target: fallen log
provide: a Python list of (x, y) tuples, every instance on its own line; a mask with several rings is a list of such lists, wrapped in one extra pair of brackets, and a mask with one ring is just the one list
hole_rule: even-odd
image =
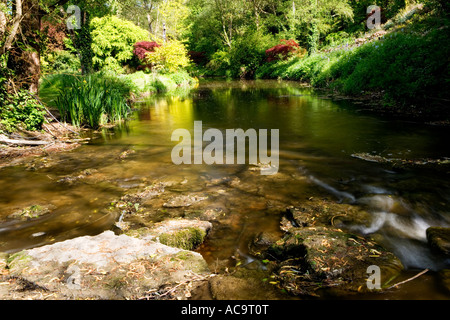
[(19, 139), (21, 140), (14, 139), (10, 139), (8, 138), (4, 135), (0, 135), (0, 143), (2, 143), (12, 145), (25, 145), (32, 146), (47, 145), (51, 143), (50, 141), (35, 140), (31, 140)]

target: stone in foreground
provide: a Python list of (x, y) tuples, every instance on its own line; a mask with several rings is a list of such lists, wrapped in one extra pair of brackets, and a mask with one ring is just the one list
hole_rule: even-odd
[[(111, 231), (106, 231), (96, 236), (85, 236), (37, 248), (22, 251), (11, 256), (7, 259), (8, 275), (2, 276), (10, 282), (7, 294), (2, 290), (3, 299), (15, 298), (20, 299), (36, 298), (61, 299), (136, 299), (155, 298), (164, 299), (185, 298), (190, 296), (188, 288), (192, 288), (192, 283), (209, 275), (207, 263), (200, 254), (164, 245), (151, 240), (139, 239), (124, 235), (117, 236)], [(174, 290), (166, 290), (182, 283), (186, 285), (180, 285)]]

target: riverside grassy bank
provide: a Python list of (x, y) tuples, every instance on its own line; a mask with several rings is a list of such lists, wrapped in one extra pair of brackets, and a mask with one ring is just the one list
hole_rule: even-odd
[(448, 19), (429, 18), (413, 24), (401, 25), (391, 29), (368, 33), (366, 37), (342, 39), (339, 45), (327, 47), (306, 57), (296, 57), (265, 64), (256, 71), (257, 78), (271, 78), (304, 81), (317, 88), (327, 89), (330, 94), (365, 100), (366, 104), (383, 112), (400, 113), (427, 120), (433, 119), (448, 120), (450, 115), (448, 104), (450, 100), (448, 87), (449, 73), (448, 59), (450, 48), (448, 35), (449, 25)]

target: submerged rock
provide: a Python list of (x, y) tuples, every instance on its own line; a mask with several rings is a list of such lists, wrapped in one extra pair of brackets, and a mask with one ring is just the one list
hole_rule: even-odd
[(399, 274), (403, 269), (402, 264), (398, 258), (375, 243), (335, 228), (319, 226), (320, 227), (311, 227), (291, 228), (284, 238), (278, 241), (269, 248), (267, 257), (273, 257), (272, 260), (277, 263), (274, 274), (280, 287), (295, 295), (316, 295), (316, 290), (324, 288), (332, 288), (348, 292), (367, 291), (366, 281), (368, 277), (367, 268), (372, 265), (376, 265), (382, 270), (381, 279), (381, 286)]
[(99, 182), (102, 178), (105, 179), (105, 177), (97, 172), (99, 171), (95, 169), (85, 169), (80, 172), (65, 176), (56, 181), (59, 183), (65, 183), (72, 184), (81, 180), (83, 180), (89, 178), (94, 182)]
[(172, 198), (167, 202), (163, 204), (164, 207), (169, 208), (187, 207), (191, 205), (200, 201), (206, 200), (209, 197), (205, 197), (193, 195), (180, 195), (182, 196), (177, 196)]
[(439, 274), (441, 281), (442, 285), (446, 288), (447, 292), (449, 292), (450, 294), (450, 269), (444, 269), (440, 271), (439, 270)]
[(344, 225), (349, 225), (353, 224), (362, 225), (369, 225), (372, 219), (372, 215), (358, 206), (347, 204), (340, 204), (329, 201), (321, 200), (317, 201), (311, 201), (305, 202), (298, 206), (291, 206), (287, 208), (282, 217), (281, 222), (281, 229), (287, 232), (290, 228), (295, 227), (329, 226), (336, 226), (340, 227)]
[(431, 227), (426, 230), (426, 234), (428, 242), (431, 248), (445, 255), (450, 256), (450, 228), (440, 227)]
[(269, 232), (261, 232), (255, 236), (250, 242), (248, 248), (249, 246), (249, 253), (254, 256), (257, 256), (264, 257), (264, 254), (267, 250), (271, 246), (280, 238), (278, 234)]
[[(96, 236), (85, 236), (37, 248), (22, 251), (12, 255), (8, 259), (8, 275), (3, 277), (9, 281), (7, 293), (3, 292), (2, 299), (13, 297), (20, 299), (36, 298), (41, 299), (141, 299), (145, 298), (184, 299), (189, 296), (188, 285), (193, 288), (193, 283), (209, 275), (209, 270), (206, 262), (200, 254), (167, 246), (150, 240), (145, 240), (123, 235), (117, 236), (111, 231), (106, 231)], [(179, 283), (186, 284), (175, 287)]]
[(209, 281), (209, 288), (212, 298), (219, 300), (261, 300), (280, 299), (271, 291), (261, 280), (254, 277), (250, 277), (244, 278), (225, 274), (212, 277)]
[(12, 219), (16, 219), (25, 220), (35, 219), (47, 214), (52, 213), (50, 212), (56, 208), (56, 207), (52, 205), (33, 205), (16, 211), (9, 215), (8, 218)]

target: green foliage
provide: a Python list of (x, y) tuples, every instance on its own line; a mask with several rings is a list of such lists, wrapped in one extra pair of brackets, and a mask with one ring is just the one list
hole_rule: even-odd
[(105, 74), (94, 74), (82, 77), (70, 76), (63, 77), (62, 84), (65, 86), (59, 90), (59, 95), (56, 101), (56, 105), (63, 121), (69, 121), (75, 126), (79, 127), (83, 125), (87, 125), (92, 128), (96, 128), (109, 122), (114, 122), (126, 119), (130, 109), (127, 103), (127, 99), (132, 89), (132, 84), (128, 82), (124, 79), (112, 77)]
[(325, 44), (332, 46), (335, 46), (344, 44), (349, 42), (349, 35), (347, 32), (343, 31), (338, 31), (340, 32), (331, 33), (326, 36), (325, 40)]
[(313, 23), (310, 28), (309, 32), (307, 36), (307, 41), (308, 53), (311, 54), (316, 52), (318, 48), (319, 42), (319, 37), (320, 35), (317, 23)]
[(179, 86), (187, 86), (192, 85), (196, 82), (195, 81), (186, 71), (178, 71), (180, 72), (173, 73), (169, 75), (172, 80)]
[(172, 40), (159, 47), (155, 47), (153, 52), (146, 53), (146, 57), (147, 63), (151, 64), (155, 70), (173, 73), (184, 69), (189, 66), (190, 62), (188, 55), (187, 50), (184, 44), (176, 40)]
[(134, 73), (126, 75), (121, 76), (121, 78), (133, 83), (136, 89), (134, 92), (137, 94), (148, 92), (173, 92), (180, 87), (185, 88), (189, 88), (196, 84), (197, 80), (191, 77), (187, 72), (183, 71), (178, 72), (174, 73), (164, 74), (153, 73), (149, 74), (142, 71), (139, 71)]
[(294, 80), (307, 81), (315, 86), (332, 88), (347, 95), (357, 95), (370, 92), (383, 93), (385, 103), (400, 105), (415, 105), (420, 102), (424, 102), (428, 97), (439, 98), (448, 98), (448, 90), (442, 90), (443, 87), (448, 86), (450, 74), (448, 63), (448, 55), (450, 48), (446, 31), (437, 29), (424, 34), (409, 32), (405, 30), (389, 34), (380, 40), (368, 43), (359, 47), (346, 47), (326, 53), (317, 53), (302, 59), (294, 59), (264, 65), (256, 72), (259, 78), (281, 78)]
[(18, 94), (10, 94), (0, 88), (0, 132), (4, 131), (7, 132), (13, 132), (19, 128), (32, 131), (36, 130), (40, 130), (44, 121), (45, 110), (34, 97), (29, 94), (26, 90), (21, 90), (16, 93)]
[(93, 42), (92, 35), (90, 29), (90, 25), (89, 20), (90, 22), (89, 13), (84, 12), (85, 20), (81, 25), (80, 29), (74, 30), (74, 34), (73, 43), (77, 50), (79, 54), (80, 58), (80, 63), (83, 74), (88, 74), (92, 72), (93, 64)]
[(222, 75), (231, 76), (230, 69), (231, 62), (230, 61), (230, 55), (229, 51), (221, 50), (214, 53), (211, 58), (207, 65), (207, 68), (217, 75)]
[(53, 72), (68, 73), (77, 72), (81, 69), (80, 59), (75, 55), (67, 51), (63, 50), (57, 50), (49, 53), (44, 57), (46, 58), (41, 57), (41, 68), (43, 73), (55, 73)]
[(94, 68), (98, 70), (110, 70), (119, 73), (123, 73), (123, 66), (131, 61), (133, 57), (133, 46), (136, 42), (143, 41), (148, 39), (148, 32), (129, 21), (123, 20), (111, 15), (106, 17), (92, 19), (91, 25), (93, 60)]
[(250, 30), (241, 37), (238, 37), (234, 43), (232, 48), (230, 51), (230, 69), (232, 77), (248, 78), (254, 76), (255, 72), (265, 59), (265, 50), (270, 47), (276, 44), (273, 38), (260, 32)]

